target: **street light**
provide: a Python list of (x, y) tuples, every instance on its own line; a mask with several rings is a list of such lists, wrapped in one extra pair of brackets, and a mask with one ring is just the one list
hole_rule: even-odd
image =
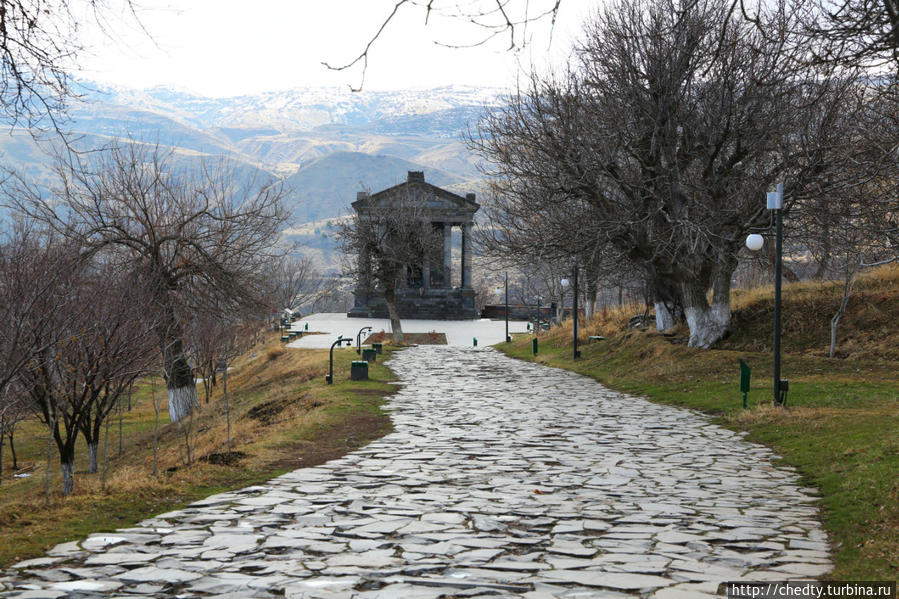
[(364, 331), (368, 330), (372, 330), (372, 326), (365, 326), (367, 327), (362, 327), (357, 334), (356, 338), (357, 344), (357, 354), (361, 354), (361, 335)]
[(537, 311), (535, 325), (535, 335), (539, 336), (539, 331), (541, 319), (541, 306), (542, 296), (538, 295), (536, 297)]
[[(782, 277), (782, 219), (783, 197), (783, 184), (778, 182), (776, 192), (767, 192), (767, 209), (773, 212), (775, 223), (775, 264), (774, 287), (774, 336), (773, 341), (774, 363), (773, 386), (774, 406), (782, 406), (785, 402), (785, 396), (788, 390), (788, 381), (780, 379), (781, 373), (781, 299)], [(758, 251), (763, 246), (763, 237), (759, 234), (755, 233), (749, 235), (746, 240), (747, 248), (753, 251)]]
[[(504, 276), (505, 308), (505, 339), (507, 343), (511, 342), (511, 338), (509, 334), (509, 306), (508, 283), (508, 273), (505, 271)], [(500, 288), (496, 288), (496, 293), (499, 295), (503, 289)]]
[(329, 373), (326, 377), (327, 384), (333, 384), (333, 353), (335, 346), (338, 346), (345, 342), (348, 348), (350, 345), (351, 347), (352, 339), (350, 338), (343, 339), (340, 335), (332, 345), (330, 349), (329, 360)]
[[(572, 266), (572, 280), (571, 280), (573, 296), (572, 305), (573, 329), (573, 360), (576, 360), (582, 355), (578, 348), (578, 272), (578, 266), (576, 260)], [(566, 278), (561, 280), (563, 287), (568, 287), (569, 280)], [(564, 303), (563, 301), (562, 309), (564, 314)]]

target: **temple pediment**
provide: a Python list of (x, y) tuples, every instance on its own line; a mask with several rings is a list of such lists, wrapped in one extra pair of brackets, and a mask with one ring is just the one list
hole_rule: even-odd
[(475, 201), (475, 194), (471, 193), (464, 196), (459, 195), (426, 182), (424, 178), (424, 173), (419, 171), (409, 171), (406, 182), (396, 185), (373, 194), (358, 192), (356, 201), (352, 203), (353, 209), (361, 214), (373, 210), (389, 209), (393, 204), (412, 199), (426, 206), (429, 217), (436, 221), (443, 219), (456, 222), (471, 222), (480, 205)]

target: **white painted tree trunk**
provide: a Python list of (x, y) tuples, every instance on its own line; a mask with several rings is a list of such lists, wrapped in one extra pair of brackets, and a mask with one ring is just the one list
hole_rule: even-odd
[(391, 323), (392, 337), (393, 343), (399, 344), (404, 341), (404, 335), (402, 329), (401, 322), (396, 305), (396, 297), (395, 292), (385, 292), (385, 301)]
[(730, 324), (730, 304), (719, 304), (709, 306), (686, 306), (684, 312), (690, 332), (688, 346), (706, 349), (723, 337), (727, 331)]
[(676, 325), (675, 317), (668, 308), (665, 302), (661, 301), (656, 301), (654, 304), (657, 331), (662, 332), (671, 328)]
[(74, 462), (61, 462), (61, 468), (63, 480), (63, 495), (70, 495), (74, 489)]
[(88, 443), (89, 465), (89, 473), (96, 473), (98, 470), (98, 441), (93, 441), (95, 442)]
[(168, 389), (168, 406), (171, 422), (177, 422), (191, 414), (193, 410), (199, 407), (199, 402), (195, 384), (191, 384), (181, 387)]

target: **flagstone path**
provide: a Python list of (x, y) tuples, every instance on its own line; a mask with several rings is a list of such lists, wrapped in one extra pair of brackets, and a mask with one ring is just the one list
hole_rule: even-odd
[(720, 582), (735, 580), (780, 580), (818, 577), (830, 570), (827, 540), (818, 524), (812, 496), (798, 486), (794, 471), (772, 466), (773, 454), (692, 412), (658, 405), (611, 391), (583, 376), (506, 358), (492, 349), (428, 347), (398, 351), (390, 365), (406, 385), (387, 402), (397, 431), (342, 458), (317, 467), (298, 470), (261, 485), (209, 497), (182, 510), (156, 516), (135, 527), (59, 545), (42, 558), (20, 563), (0, 578), (0, 595), (9, 597), (182, 596), (395, 599), (435, 599), (439, 597), (649, 597), (664, 599), (713, 597)]

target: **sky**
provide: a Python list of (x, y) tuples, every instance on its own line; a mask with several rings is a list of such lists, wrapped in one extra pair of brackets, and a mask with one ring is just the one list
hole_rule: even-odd
[[(322, 63), (346, 64), (359, 54), (397, 3), (393, 0), (136, 0), (139, 23), (116, 4), (103, 33), (88, 20), (80, 32), (87, 51), (81, 54), (77, 76), (93, 81), (137, 88), (167, 86), (205, 96), (222, 97), (301, 87), (357, 87), (361, 81), (361, 68), (338, 72), (327, 69)], [(526, 36), (530, 42), (519, 52), (508, 52), (510, 40), (507, 33), (477, 48), (443, 48), (434, 42), (463, 46), (484, 38), (485, 30), (467, 24), (462, 20), (433, 14), (425, 27), (423, 8), (409, 4), (403, 6), (370, 50), (365, 89), (388, 90), (462, 85), (512, 87), (520, 67), (546, 69), (550, 64), (563, 64), (585, 18), (600, 0), (562, 0), (554, 28), (547, 19), (529, 26)], [(529, 4), (532, 11), (551, 6), (555, 0), (514, 0), (519, 8)], [(464, 0), (461, 4), (492, 5), (494, 0)], [(456, 4), (457, 0), (434, 3), (449, 7)]]

